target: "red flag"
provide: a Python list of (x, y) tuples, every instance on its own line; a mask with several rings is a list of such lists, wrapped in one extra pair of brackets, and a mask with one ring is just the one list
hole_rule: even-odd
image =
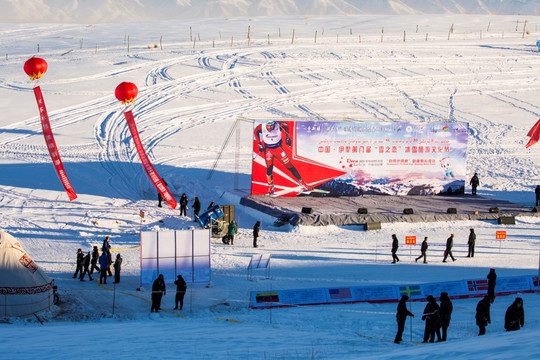
[(77, 196), (69, 180), (65, 171), (54, 139), (43, 97), (40, 86), (34, 87), (34, 91), (39, 110), (43, 133), (53, 164), (61, 182), (71, 202), (78, 197)]
[(177, 203), (172, 195), (160, 177), (151, 163), (144, 149), (141, 141), (139, 135), (134, 119), (133, 115), (131, 110), (124, 112), (125, 117), (137, 151), (142, 163), (142, 164), (150, 179), (160, 194), (167, 203), (171, 208), (176, 209)]
[(527, 135), (528, 137), (529, 135), (530, 139), (526, 146), (526, 148), (527, 148), (533, 145), (540, 140), (540, 120), (538, 120), (536, 124), (531, 128)]

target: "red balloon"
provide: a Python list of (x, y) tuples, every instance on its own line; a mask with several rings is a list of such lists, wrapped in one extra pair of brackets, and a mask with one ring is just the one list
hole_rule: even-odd
[(115, 97), (124, 104), (133, 102), (137, 96), (138, 92), (138, 89), (135, 84), (128, 82), (123, 82), (117, 86), (115, 90)]
[(47, 70), (48, 65), (46, 61), (41, 58), (33, 57), (25, 62), (24, 66), (24, 70), (26, 74), (30, 77), (30, 80), (35, 80), (40, 78), (44, 75)]

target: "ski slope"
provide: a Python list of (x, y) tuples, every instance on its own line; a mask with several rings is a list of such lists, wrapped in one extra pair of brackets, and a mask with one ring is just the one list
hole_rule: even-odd
[[(484, 356), (539, 358), (537, 340), (540, 330), (537, 294), (523, 295), (526, 318), (525, 328), (517, 333), (504, 333), (503, 314), (515, 297), (498, 297), (492, 307), (492, 322), (485, 337), (478, 338), (473, 314), (478, 299), (456, 300), (447, 343), (419, 347), (424, 328), (419, 316), (407, 323), (402, 346), (387, 342), (395, 337), (395, 304), (357, 304), (251, 311), (247, 304), (249, 291), (319, 287), (340, 284), (348, 286), (419, 283), (484, 277), (492, 266), (499, 276), (538, 274), (539, 218), (518, 218), (516, 226), (506, 228), (509, 241), (495, 241), (494, 231), (504, 229), (493, 222), (454, 222), (430, 224), (388, 224), (381, 231), (365, 232), (358, 227), (274, 228), (272, 218), (239, 205), (240, 196), (250, 190), (252, 125), (241, 120), (211, 178), (207, 178), (235, 120), (275, 118), (350, 121), (469, 122), (468, 174), (480, 174), (479, 195), (533, 205), (533, 188), (540, 183), (539, 146), (524, 149), (527, 131), (540, 117), (538, 72), (540, 61), (536, 40), (540, 36), (537, 17), (451, 14), (423, 16), (329, 16), (265, 17), (91, 25), (57, 24), (0, 24), (0, 53), (5, 54), (0, 70), (0, 227), (18, 238), (29, 254), (58, 283), (63, 303), (34, 319), (7, 319), (0, 329), (5, 344), (2, 357), (70, 358), (80, 356), (81, 344), (98, 344), (99, 355), (119, 350), (119, 357), (201, 358), (338, 359), (415, 357), (468, 358)], [(174, 313), (174, 290), (169, 286), (161, 314), (149, 314), (149, 289), (139, 287), (139, 230), (186, 229), (197, 226), (190, 217), (179, 218), (177, 210), (157, 207), (157, 194), (143, 170), (123, 116), (124, 107), (114, 97), (114, 88), (122, 81), (135, 82), (140, 92), (132, 108), (144, 147), (161, 177), (165, 178), (176, 199), (185, 192), (191, 200), (198, 195), (204, 209), (211, 202), (235, 205), (240, 232), (233, 248), (212, 240), (212, 283), (190, 287), (183, 312)], [(112, 287), (71, 279), (77, 247), (88, 251), (108, 234), (114, 249), (124, 256), (123, 280), (116, 288), (114, 313)], [(50, 66), (40, 83), (64, 167), (79, 198), (70, 203), (50, 163), (30, 82), (22, 70), (24, 62), (33, 55), (44, 58)], [(272, 253), (272, 280), (247, 281), (246, 268), (252, 253)], [(402, 243), (405, 235), (429, 236), (428, 265), (414, 264), (420, 245), (409, 249)], [(455, 263), (441, 264), (444, 243), (451, 232), (456, 234)], [(466, 259), (466, 236), (472, 226), (478, 234), (477, 257)], [(395, 232), (401, 240), (400, 264), (390, 265), (390, 236)], [(261, 249), (251, 249), (251, 230), (256, 220), (262, 220)], [(420, 316), (425, 303), (412, 303), (412, 313)], [(236, 179), (242, 191), (233, 191)]]

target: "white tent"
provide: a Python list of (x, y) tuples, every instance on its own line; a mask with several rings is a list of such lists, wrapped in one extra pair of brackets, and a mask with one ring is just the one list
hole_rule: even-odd
[(52, 305), (53, 297), (52, 282), (49, 278), (43, 271), (30, 257), (24, 250), (18, 240), (12, 236), (4, 232), (0, 231), (0, 316), (22, 316), (34, 313), (48, 308)]

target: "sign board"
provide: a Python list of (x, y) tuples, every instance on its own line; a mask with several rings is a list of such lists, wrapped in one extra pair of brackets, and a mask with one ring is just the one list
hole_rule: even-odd
[(251, 195), (289, 196), (325, 194), (329, 196), (359, 196), (363, 193), (393, 195), (427, 195), (443, 193), (462, 193), (465, 187), (468, 128), (468, 123), (346, 122), (310, 121), (254, 121), (254, 128)]
[(405, 244), (408, 245), (416, 245), (416, 236), (406, 236), (405, 239)]
[(496, 231), (496, 239), (499, 240), (506, 239), (506, 231)]

